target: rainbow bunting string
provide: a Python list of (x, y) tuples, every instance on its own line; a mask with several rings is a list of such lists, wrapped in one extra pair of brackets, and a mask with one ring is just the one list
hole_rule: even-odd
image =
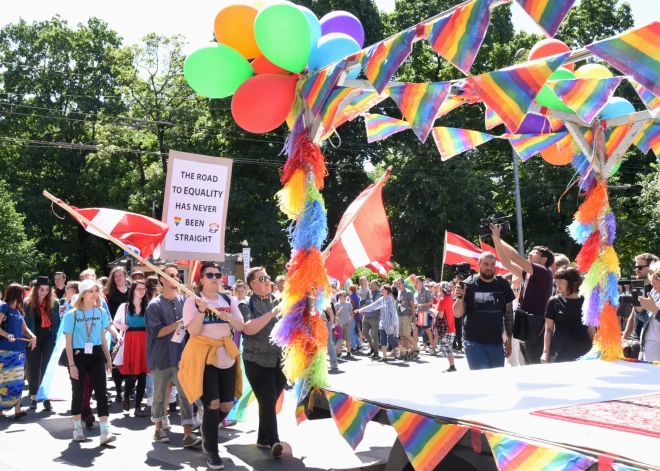
[(466, 79), (472, 88), (488, 107), (498, 115), (511, 132), (517, 131), (524, 119), (538, 93), (551, 75), (569, 56), (570, 52), (533, 61)]
[(448, 15), (440, 18), (426, 25), (426, 33), (430, 44), (437, 53), (467, 75), (474, 61), (484, 39), (490, 20), (490, 7), (494, 0), (472, 0), (471, 2), (458, 8)]
[(534, 445), (498, 433), (484, 432), (491, 448), (498, 470), (503, 471), (525, 470), (583, 471), (596, 463), (597, 459), (579, 453), (564, 449)]
[(527, 13), (546, 33), (549, 37), (553, 37), (556, 33), (561, 23), (572, 7), (576, 0), (515, 0)]
[(415, 29), (397, 34), (392, 38), (371, 47), (365, 51), (360, 58), (360, 62), (367, 79), (371, 82), (378, 93), (382, 93), (390, 79), (405, 60), (411, 53), (414, 40), (417, 37)]
[(504, 123), (497, 114), (487, 106), (485, 108), (485, 127), (488, 131), (499, 125)]
[(372, 143), (386, 138), (394, 134), (411, 128), (410, 124), (402, 120), (381, 115), (371, 114), (366, 114), (365, 119), (368, 143)]
[(656, 21), (647, 25), (586, 46), (589, 51), (613, 66), (623, 73), (631, 76), (639, 83), (656, 96), (660, 96), (660, 22)]
[(437, 112), (436, 119), (438, 119), (465, 103), (465, 99), (459, 96), (450, 96), (445, 99)]
[(606, 143), (605, 145), (606, 157), (609, 158), (620, 144), (621, 144), (628, 134), (632, 126), (632, 122), (624, 125), (619, 126), (609, 129), (605, 133)]
[(652, 93), (643, 86), (634, 80), (630, 79), (631, 82), (636, 91), (645, 105), (654, 116), (660, 115), (660, 98)]
[(399, 439), (415, 471), (432, 471), (461, 439), (467, 430), (466, 426), (450, 424), (440, 424), (429, 418), (410, 412), (398, 410), (386, 410), (390, 423), (396, 431)]
[(361, 92), (352, 88), (340, 87), (331, 91), (327, 99), (323, 105), (320, 113), (322, 126), (326, 132), (331, 131), (336, 117), (338, 116), (342, 102), (350, 96), (354, 97), (360, 94)]
[(331, 413), (340, 433), (349, 444), (354, 451), (363, 439), (367, 423), (380, 411), (380, 407), (354, 399), (346, 395), (332, 392), (326, 390), (325, 393), (329, 403)]
[(556, 144), (566, 137), (570, 133), (566, 132), (559, 132), (561, 133), (540, 134), (542, 135), (530, 134), (507, 134), (500, 137), (508, 139), (522, 160), (526, 161), (534, 155), (543, 151), (552, 145)]
[(622, 76), (609, 78), (584, 78), (553, 81), (547, 82), (550, 89), (570, 108), (581, 118), (587, 123), (591, 123), (597, 115), (607, 103), (620, 83), (623, 78)]
[(660, 158), (660, 119), (655, 119), (657, 120), (647, 123), (640, 133), (633, 142), (643, 153), (647, 154), (652, 149), (655, 155)]
[(434, 121), (428, 119), (429, 115), (435, 117), (449, 91), (450, 86), (450, 82), (436, 82), (434, 83), (408, 83), (388, 86), (386, 90), (388, 95), (393, 99), (419, 139), (424, 144), (431, 130)]
[(441, 155), (441, 159), (444, 161), (458, 154), (474, 148), (487, 142), (494, 138), (495, 136), (476, 131), (464, 129), (443, 127), (433, 128), (433, 135), (437, 148)]
[(322, 69), (301, 79), (302, 84), (301, 89), (302, 95), (305, 101), (308, 105), (315, 119), (319, 115), (325, 102), (328, 98), (338, 80), (340, 75), (343, 70), (346, 60), (342, 60), (330, 67)]
[(387, 98), (387, 94), (379, 94), (375, 91), (361, 90), (354, 90), (354, 94), (349, 96), (350, 102), (342, 110), (336, 111), (330, 126), (328, 128), (324, 123), (324, 128), (325, 132), (321, 140), (325, 140), (332, 134), (333, 130), (337, 128), (346, 122), (351, 121), (363, 113)]

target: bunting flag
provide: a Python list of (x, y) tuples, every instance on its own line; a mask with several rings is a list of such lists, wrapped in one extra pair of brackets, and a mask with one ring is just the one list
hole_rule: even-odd
[[(322, 140), (326, 139), (332, 134), (333, 130), (345, 123), (345, 122), (353, 119), (382, 101), (387, 98), (387, 95), (378, 93), (374, 91), (351, 89), (353, 88), (338, 88), (333, 90), (323, 107), (321, 113), (321, 117), (324, 133)], [(340, 107), (346, 98), (349, 102), (341, 110)]]
[(437, 148), (441, 155), (441, 159), (444, 161), (458, 154), (474, 148), (491, 140), (494, 136), (484, 133), (476, 131), (464, 129), (443, 127), (433, 128), (433, 135)]
[(632, 144), (636, 145), (643, 153), (647, 154), (652, 149), (655, 155), (660, 158), (660, 119), (656, 119), (655, 121), (650, 122), (645, 125), (641, 132), (636, 138)]
[(467, 75), (483, 42), (490, 20), (490, 6), (494, 0), (474, 0), (457, 8), (453, 12), (426, 25), (426, 33), (430, 44), (437, 53)]
[(346, 62), (345, 59), (338, 62), (333, 66), (322, 69), (315, 73), (309, 74), (303, 78), (301, 87), (302, 95), (309, 108), (312, 113), (314, 118), (318, 116), (337, 82)]
[(361, 65), (367, 79), (371, 82), (378, 93), (382, 93), (391, 78), (412, 51), (412, 47), (416, 34), (416, 29), (402, 32), (385, 41), (371, 47), (363, 52), (360, 58)]
[(392, 85), (387, 88), (387, 92), (391, 98), (395, 101), (407, 121), (411, 124), (413, 131), (423, 144), (426, 141), (438, 112), (450, 89), (450, 82), (436, 82), (434, 83), (408, 83), (396, 85)]
[(613, 463), (612, 466), (612, 470), (615, 471), (644, 471), (643, 469), (629, 466), (623, 464), (617, 463)]
[(334, 121), (338, 114), (342, 102), (348, 97), (357, 95), (361, 93), (360, 91), (352, 88), (344, 87), (340, 87), (331, 91), (327, 99), (323, 105), (320, 114), (322, 126), (326, 132), (332, 129)]
[(465, 99), (459, 96), (450, 96), (445, 99), (440, 107), (436, 116), (437, 120), (451, 111), (462, 105), (466, 102)]
[(307, 417), (305, 411), (305, 406), (304, 401), (298, 404), (295, 410), (296, 423), (299, 425), (306, 420), (307, 420)]
[(643, 86), (634, 80), (630, 79), (630, 81), (633, 86), (645, 105), (651, 113), (655, 116), (660, 116), (660, 97), (655, 95), (648, 90)]
[(483, 102), (499, 116), (507, 127), (513, 132), (517, 131), (537, 95), (552, 74), (569, 56), (570, 52), (546, 58), (539, 59), (489, 73), (473, 77), (467, 79), (471, 87)]
[(381, 115), (373, 114), (366, 114), (365, 119), (368, 143), (372, 143), (386, 138), (394, 134), (411, 128), (410, 124), (402, 120)]
[(620, 83), (623, 78), (623, 76), (608, 78), (583, 78), (553, 81), (548, 82), (549, 88), (570, 108), (582, 119), (590, 124), (597, 115), (607, 103)]
[(349, 444), (354, 451), (363, 439), (366, 426), (371, 419), (380, 411), (380, 407), (354, 399), (350, 396), (325, 390), (325, 393), (329, 403), (331, 414), (337, 426), (340, 433)]
[(461, 439), (468, 429), (466, 426), (450, 424), (440, 424), (430, 418), (406, 411), (398, 410), (387, 410), (388, 419), (396, 432), (409, 460), (415, 471), (432, 471)]
[(561, 23), (574, 4), (576, 0), (515, 0), (527, 13), (546, 33), (549, 37), (553, 37), (556, 33)]
[(566, 136), (570, 134), (567, 132), (559, 132), (561, 133), (538, 134), (507, 134), (500, 137), (508, 139), (522, 160), (526, 161), (534, 155), (561, 141)]
[(517, 439), (507, 437), (498, 433), (484, 432), (488, 440), (499, 471), (530, 470), (541, 470), (550, 469), (554, 471), (583, 471), (596, 463), (597, 459), (565, 449), (533, 445)]
[(614, 151), (621, 143), (625, 139), (629, 132), (631, 128), (633, 123), (629, 123), (610, 129), (606, 130), (605, 135), (606, 139), (605, 150), (606, 157), (608, 158), (612, 155)]
[(644, 26), (586, 46), (586, 49), (627, 75), (631, 76), (639, 83), (656, 96), (660, 96), (660, 22), (656, 21)]
[(485, 108), (485, 126), (488, 131), (499, 125), (504, 123), (503, 122), (496, 113), (487, 106)]

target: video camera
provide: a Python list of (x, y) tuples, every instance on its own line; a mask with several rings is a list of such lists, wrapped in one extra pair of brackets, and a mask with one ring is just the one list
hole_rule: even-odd
[(454, 275), (454, 276), (461, 275), (464, 279), (472, 275), (472, 270), (469, 263), (465, 262), (463, 262), (458, 264), (452, 265), (450, 266)]
[(497, 217), (493, 215), (480, 221), (479, 232), (480, 238), (491, 234), (490, 225), (501, 225), (501, 230), (500, 234), (503, 235), (510, 233), (512, 231), (511, 226), (511, 221), (514, 217), (510, 216)]
[(645, 280), (619, 280), (618, 283), (620, 286), (624, 286), (624, 290), (626, 285), (630, 285), (630, 293), (623, 292), (620, 296), (620, 303), (628, 304), (632, 304), (632, 306), (637, 307), (641, 306), (638, 299), (641, 296), (646, 297)]

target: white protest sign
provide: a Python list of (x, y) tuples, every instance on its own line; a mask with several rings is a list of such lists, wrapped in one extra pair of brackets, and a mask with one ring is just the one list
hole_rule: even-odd
[(251, 249), (248, 247), (244, 247), (242, 251), (242, 256), (244, 271), (244, 279), (246, 283), (247, 281), (247, 275), (250, 268), (250, 253)]
[(167, 224), (170, 228), (164, 240), (161, 257), (167, 259), (203, 260), (208, 261), (225, 261), (224, 245), (227, 211), (231, 178), (232, 160), (170, 150), (162, 221)]

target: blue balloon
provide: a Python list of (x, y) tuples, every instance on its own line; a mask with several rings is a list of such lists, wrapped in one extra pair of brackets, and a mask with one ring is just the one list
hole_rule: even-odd
[(619, 97), (611, 97), (598, 115), (598, 119), (609, 119), (628, 115), (635, 112), (634, 106), (627, 100), (623, 98)]
[(305, 7), (298, 5), (298, 7), (305, 15), (310, 26), (312, 47), (313, 49), (322, 35), (322, 31), (320, 21), (312, 11)]
[[(312, 48), (308, 64), (310, 71), (315, 71), (337, 61), (353, 54), (359, 51), (360, 47), (356, 40), (346, 34), (340, 33), (331, 33), (321, 37), (317, 43), (316, 48)], [(360, 67), (357, 67), (348, 74), (347, 78), (354, 79), (359, 75)]]

